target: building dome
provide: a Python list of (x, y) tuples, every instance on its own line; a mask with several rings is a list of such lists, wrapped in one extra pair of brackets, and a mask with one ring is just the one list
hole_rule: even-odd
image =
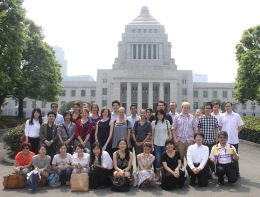
[(130, 24), (131, 25), (160, 25), (160, 24), (154, 17), (150, 15), (149, 10), (147, 6), (143, 6), (141, 10), (141, 11), (140, 15), (135, 18)]

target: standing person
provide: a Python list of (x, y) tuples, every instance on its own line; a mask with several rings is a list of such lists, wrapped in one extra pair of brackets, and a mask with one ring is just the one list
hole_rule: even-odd
[(113, 176), (116, 177), (129, 177), (129, 179), (132, 175), (132, 167), (133, 155), (131, 151), (129, 151), (127, 141), (126, 139), (120, 139), (117, 144), (118, 146), (118, 150), (113, 153), (113, 159), (114, 169)]
[(131, 147), (134, 147), (134, 143), (135, 144), (132, 137), (133, 127), (136, 121), (137, 121), (141, 118), (140, 117), (137, 113), (137, 105), (135, 104), (131, 104), (130, 108), (131, 114), (131, 115), (127, 117), (127, 120), (131, 122), (132, 128), (131, 134), (130, 137), (130, 141)]
[(90, 109), (91, 112), (90, 119), (91, 120), (93, 124), (93, 128), (92, 133), (90, 137), (90, 141), (91, 147), (92, 145), (95, 141), (95, 134), (96, 128), (96, 124), (100, 119), (99, 111), (99, 107), (97, 103), (92, 103)]
[(137, 179), (138, 187), (142, 188), (146, 188), (150, 186), (150, 185), (154, 180), (154, 176), (153, 163), (155, 159), (155, 158), (151, 153), (152, 148), (152, 144), (149, 142), (144, 142), (143, 147), (143, 153), (138, 154), (137, 157), (138, 169), (136, 173), (137, 177)]
[[(232, 102), (228, 101), (226, 101), (225, 104), (225, 108), (226, 112), (221, 116), (220, 115), (219, 124), (219, 130), (222, 131), (226, 131), (228, 135), (228, 143), (232, 145), (236, 148), (237, 154), (238, 152), (239, 139), (238, 136), (239, 132), (241, 131), (244, 124), (244, 123), (239, 114), (235, 113), (233, 110)], [(238, 174), (240, 177), (239, 170), (238, 161), (235, 161), (235, 163), (237, 167)]]
[(165, 141), (165, 144), (166, 150), (162, 155), (162, 163), (163, 167), (162, 176), (162, 184), (161, 182), (162, 189), (166, 190), (170, 190), (176, 188), (182, 188), (184, 184), (185, 180), (184, 174), (186, 174), (181, 169), (182, 164), (181, 163), (181, 158), (179, 152), (175, 150), (174, 143), (172, 139), (169, 139)]
[[(54, 122), (59, 125), (59, 124), (63, 122), (64, 120), (62, 115), (58, 113), (58, 103), (56, 102), (52, 102), (51, 105), (51, 111), (54, 112), (55, 116), (55, 118)], [(46, 115), (44, 119), (44, 122), (48, 122), (48, 115)]]
[(145, 109), (141, 109), (140, 112), (140, 119), (134, 123), (133, 129), (132, 132), (132, 138), (134, 143), (135, 155), (141, 154), (143, 151), (144, 142), (151, 141), (152, 130), (151, 123), (147, 120), (146, 116), (146, 112)]
[(116, 120), (119, 116), (119, 112), (118, 111), (120, 107), (120, 102), (118, 100), (114, 100), (113, 102), (112, 100), (112, 106), (113, 110), (111, 114), (111, 121), (112, 121)]
[(112, 158), (113, 151), (112, 153), (112, 145), (111, 140), (112, 134), (110, 137), (110, 126), (114, 123), (110, 121), (111, 113), (108, 107), (103, 107), (101, 111), (101, 119), (97, 122), (96, 126), (95, 139), (96, 142), (99, 142), (103, 150), (107, 151)]
[(38, 149), (39, 154), (32, 157), (32, 167), (33, 165), (34, 169), (38, 169), (40, 170), (40, 174), (46, 179), (48, 177), (51, 170), (51, 157), (48, 155), (46, 155), (47, 151), (47, 148), (45, 144), (41, 144)]
[(15, 173), (22, 173), (23, 175), (27, 175), (31, 170), (32, 163), (32, 159), (35, 154), (33, 154), (35, 153), (30, 151), (31, 147), (31, 144), (29, 143), (24, 142), (21, 146), (21, 151), (17, 153), (17, 155), (15, 157), (14, 164), (13, 168)]
[[(198, 127), (198, 131), (203, 133), (204, 135), (203, 145), (205, 145), (211, 150), (214, 145), (217, 144), (218, 140), (218, 123), (217, 118), (211, 115), (211, 112), (213, 107), (211, 102), (207, 102), (205, 105), (205, 115), (202, 115), (199, 119)], [(214, 173), (215, 171), (215, 167), (213, 163), (208, 161), (207, 169), (209, 166), (208, 172), (212, 171), (211, 172), (211, 174), (212, 178), (216, 178)]]
[(82, 117), (81, 119), (76, 122), (75, 135), (75, 139), (76, 137), (75, 143), (80, 143), (84, 146), (83, 147), (87, 149), (87, 152), (89, 152), (91, 147), (90, 144), (89, 139), (93, 129), (93, 124), (91, 120), (89, 118), (89, 110), (85, 108), (84, 108), (81, 115)]
[(51, 111), (47, 113), (48, 121), (42, 124), (40, 130), (40, 143), (45, 144), (47, 147), (47, 156), (48, 154), (51, 158), (52, 159), (56, 153), (57, 137), (57, 131), (58, 125), (54, 122), (56, 117), (56, 114), (52, 111)]
[(177, 103), (175, 102), (170, 102), (169, 106), (170, 112), (169, 110), (169, 114), (172, 118), (173, 121), (174, 119), (174, 117), (178, 114), (177, 111)]
[(80, 103), (76, 101), (77, 102), (74, 102), (73, 106), (73, 110), (71, 118), (71, 121), (74, 123), (76, 123), (77, 120), (81, 119), (81, 108)]
[(113, 120), (110, 129), (110, 136), (113, 136), (112, 141), (112, 148), (113, 152), (117, 150), (118, 148), (118, 141), (122, 138), (126, 139), (128, 144), (129, 148), (131, 148), (130, 141), (130, 137), (132, 126), (131, 127), (131, 122), (126, 119), (125, 114), (125, 108), (121, 107), (118, 110), (119, 116), (114, 122)]
[(94, 142), (92, 145), (90, 155), (90, 167), (89, 178), (90, 188), (96, 189), (97, 187), (104, 188), (110, 186), (111, 186), (110, 175), (112, 175), (113, 163), (112, 159), (111, 158), (108, 153), (109, 152), (104, 151), (101, 146), (98, 142)]
[(183, 102), (182, 105), (182, 112), (179, 114), (175, 116), (172, 128), (172, 132), (174, 141), (176, 147), (179, 151), (181, 156), (182, 162), (183, 165), (184, 163), (184, 157), (186, 157), (188, 147), (194, 143), (194, 137), (195, 131), (196, 133), (198, 129), (198, 125), (193, 115), (189, 113), (190, 108), (190, 104), (187, 102)]
[[(157, 106), (157, 111), (161, 109), (165, 112), (165, 102), (163, 101), (158, 101)], [(165, 117), (170, 123), (171, 126), (173, 122), (171, 115), (170, 116), (167, 112), (165, 115)], [(151, 122), (156, 119), (156, 116), (155, 115), (151, 115), (149, 119), (150, 123)]]
[(212, 115), (216, 118), (217, 118), (219, 124), (220, 115), (221, 117), (222, 113), (220, 113), (220, 108), (221, 106), (219, 102), (214, 102), (213, 106), (213, 110), (211, 114)]
[(201, 109), (197, 109), (195, 113), (195, 118), (198, 124), (199, 120), (199, 119), (203, 114)]
[(70, 185), (70, 179), (72, 171), (72, 158), (71, 154), (67, 153), (67, 148), (66, 146), (61, 144), (61, 145), (58, 146), (58, 149), (59, 153), (54, 156), (52, 163), (52, 170), (55, 170), (59, 176), (59, 178), (62, 184)]
[(237, 161), (239, 160), (239, 156), (236, 151), (235, 147), (227, 143), (228, 139), (228, 135), (226, 131), (221, 131), (219, 134), (218, 138), (219, 142), (217, 145), (213, 146), (211, 150), (210, 157), (211, 162), (215, 163), (216, 165), (216, 173), (218, 177), (218, 181), (220, 185), (224, 185), (224, 175), (226, 175), (229, 183), (234, 183), (237, 181), (238, 177), (237, 170), (237, 165), (232, 161)]
[(72, 167), (74, 168), (73, 172), (76, 173), (88, 173), (90, 168), (89, 167), (90, 157), (88, 153), (84, 153), (84, 148), (82, 144), (76, 144), (75, 148), (75, 152), (72, 157)]
[(163, 109), (158, 109), (155, 115), (156, 119), (151, 123), (152, 129), (152, 142), (154, 146), (155, 159), (156, 173), (156, 181), (158, 181), (161, 179), (160, 176), (161, 169), (162, 163), (161, 156), (164, 151), (165, 153), (165, 141), (168, 139), (172, 139), (171, 126), (169, 122), (166, 118), (166, 115)]
[[(151, 108), (146, 108), (146, 116), (148, 121), (153, 122), (151, 121), (150, 120), (151, 116), (153, 116), (153, 111)], [(153, 118), (154, 118), (155, 117), (153, 117)]]
[(71, 121), (72, 113), (71, 115), (70, 111), (65, 111), (63, 114), (64, 119), (64, 123), (62, 123), (58, 126), (57, 131), (58, 138), (59, 140), (58, 144), (64, 144), (68, 147), (67, 148), (68, 153), (72, 154), (73, 152), (74, 139), (75, 131), (75, 123)]
[(24, 133), (25, 131), (26, 141), (27, 143), (28, 141), (31, 145), (32, 146), (31, 151), (35, 153), (36, 154), (38, 154), (38, 148), (40, 140), (39, 136), (40, 134), (40, 128), (43, 122), (42, 118), (41, 109), (39, 108), (34, 108), (32, 112), (31, 117), (30, 119), (26, 121), (25, 128)]
[(194, 136), (195, 140), (195, 144), (189, 146), (187, 152), (187, 161), (188, 165), (187, 166), (187, 170), (191, 178), (190, 183), (191, 186), (195, 186), (196, 178), (198, 178), (198, 182), (199, 186), (203, 187), (207, 186), (209, 182), (208, 181), (207, 170), (206, 172), (205, 166), (208, 160), (209, 156), (209, 151), (208, 147), (202, 144), (204, 138), (204, 134), (201, 132), (197, 133), (196, 132)]
[(83, 110), (85, 108), (89, 110), (89, 104), (87, 102), (83, 102), (82, 107)]

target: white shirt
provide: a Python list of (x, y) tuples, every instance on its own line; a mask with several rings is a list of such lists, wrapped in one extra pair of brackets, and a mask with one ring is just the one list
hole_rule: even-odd
[(140, 116), (136, 114), (136, 115), (134, 118), (132, 115), (127, 117), (127, 120), (131, 122), (132, 127), (132, 131), (135, 123), (135, 122), (140, 120)]
[[(218, 163), (223, 164), (227, 164), (232, 162), (233, 152), (237, 152), (236, 151), (235, 147), (227, 143), (223, 148), (220, 143), (216, 146), (216, 145), (212, 147), (211, 152), (209, 157), (212, 158), (216, 158), (218, 161)], [(215, 154), (215, 146), (217, 148), (217, 152)]]
[(191, 144), (188, 148), (187, 153), (187, 160), (188, 164), (191, 169), (195, 168), (194, 163), (200, 163), (200, 166), (199, 164), (198, 168), (203, 169), (205, 166), (208, 160), (209, 154), (209, 150), (207, 146), (203, 145), (198, 146), (197, 143), (192, 145)]
[(177, 112), (173, 113), (170, 111), (169, 114), (172, 118), (173, 121), (174, 119), (174, 117), (179, 114)]
[(231, 115), (225, 112), (222, 116), (220, 116), (219, 122), (219, 126), (223, 127), (222, 128), (221, 131), (226, 131), (228, 134), (228, 143), (231, 144), (237, 144), (239, 143), (238, 132), (238, 127), (244, 125), (244, 124), (239, 114), (236, 113), (232, 111)]
[(110, 156), (107, 151), (102, 151), (101, 162), (102, 164), (101, 165), (105, 168), (109, 170), (113, 168), (113, 162)]
[(170, 128), (170, 124), (168, 120), (165, 119), (164, 122), (162, 122), (158, 120), (157, 124), (155, 126), (155, 122), (154, 120), (151, 124), (153, 132), (154, 131), (153, 135), (154, 140), (154, 144), (158, 146), (165, 146), (165, 142), (168, 138), (169, 139), (168, 129)]
[(220, 115), (221, 117), (222, 115), (223, 114), (219, 112), (216, 116), (212, 111), (211, 115), (215, 117), (216, 118), (217, 118), (219, 124)]
[(24, 133), (25, 131), (25, 136), (31, 137), (33, 138), (37, 138), (39, 137), (40, 129), (40, 125), (39, 120), (35, 121), (37, 120), (33, 119), (33, 125), (29, 125), (29, 123), (30, 119), (26, 121), (25, 128)]
[[(64, 119), (62, 115), (58, 113), (57, 114), (54, 122), (59, 125), (59, 124), (64, 122)], [(44, 119), (44, 123), (45, 121), (47, 124), (48, 120), (47, 114)]]

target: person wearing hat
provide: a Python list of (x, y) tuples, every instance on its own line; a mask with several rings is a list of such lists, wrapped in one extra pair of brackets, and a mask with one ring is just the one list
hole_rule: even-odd
[(226, 175), (229, 183), (234, 183), (237, 181), (238, 177), (237, 170), (237, 165), (233, 162), (239, 160), (239, 156), (237, 153), (236, 148), (232, 145), (227, 143), (228, 139), (228, 135), (226, 131), (221, 131), (218, 136), (219, 143), (212, 147), (210, 155), (210, 161), (215, 163), (216, 165), (216, 174), (218, 177), (218, 181), (220, 185), (224, 185), (224, 175)]

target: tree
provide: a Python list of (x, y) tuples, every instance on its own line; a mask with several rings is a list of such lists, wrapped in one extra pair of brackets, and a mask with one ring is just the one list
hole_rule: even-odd
[(62, 79), (60, 70), (61, 66), (56, 59), (55, 54), (51, 46), (42, 40), (44, 38), (41, 27), (36, 25), (33, 21), (27, 19), (25, 24), (28, 29), (27, 42), (26, 44), (27, 46), (23, 53), (23, 58), (21, 62), (21, 75), (17, 87), (14, 91), (13, 96), (19, 100), (18, 116), (21, 117), (23, 116), (23, 101), (26, 96), (32, 99), (44, 101), (48, 102), (52, 101), (56, 101), (60, 98), (57, 97), (61, 94), (61, 83)]
[[(66, 102), (62, 104), (59, 110), (59, 113), (62, 114), (66, 111), (70, 111), (72, 109), (75, 102), (75, 101), (68, 101), (70, 102)], [(83, 101), (76, 101), (78, 102), (79, 102), (81, 106), (83, 105)], [(91, 104), (92, 103), (88, 103), (90, 107)]]
[(22, 53), (26, 46), (25, 44), (26, 34), (24, 22), (25, 18), (25, 11), (22, 7), (22, 0), (2, 0), (0, 3), (0, 105), (1, 107), (6, 98), (12, 96), (13, 90), (16, 86), (19, 80), (21, 71), (20, 66), (22, 55)]
[(236, 80), (235, 89), (235, 98), (242, 103), (244, 103), (248, 100), (256, 100), (260, 105), (260, 27), (259, 25), (244, 31), (240, 43), (236, 45), (236, 55), (238, 62), (239, 66)]

